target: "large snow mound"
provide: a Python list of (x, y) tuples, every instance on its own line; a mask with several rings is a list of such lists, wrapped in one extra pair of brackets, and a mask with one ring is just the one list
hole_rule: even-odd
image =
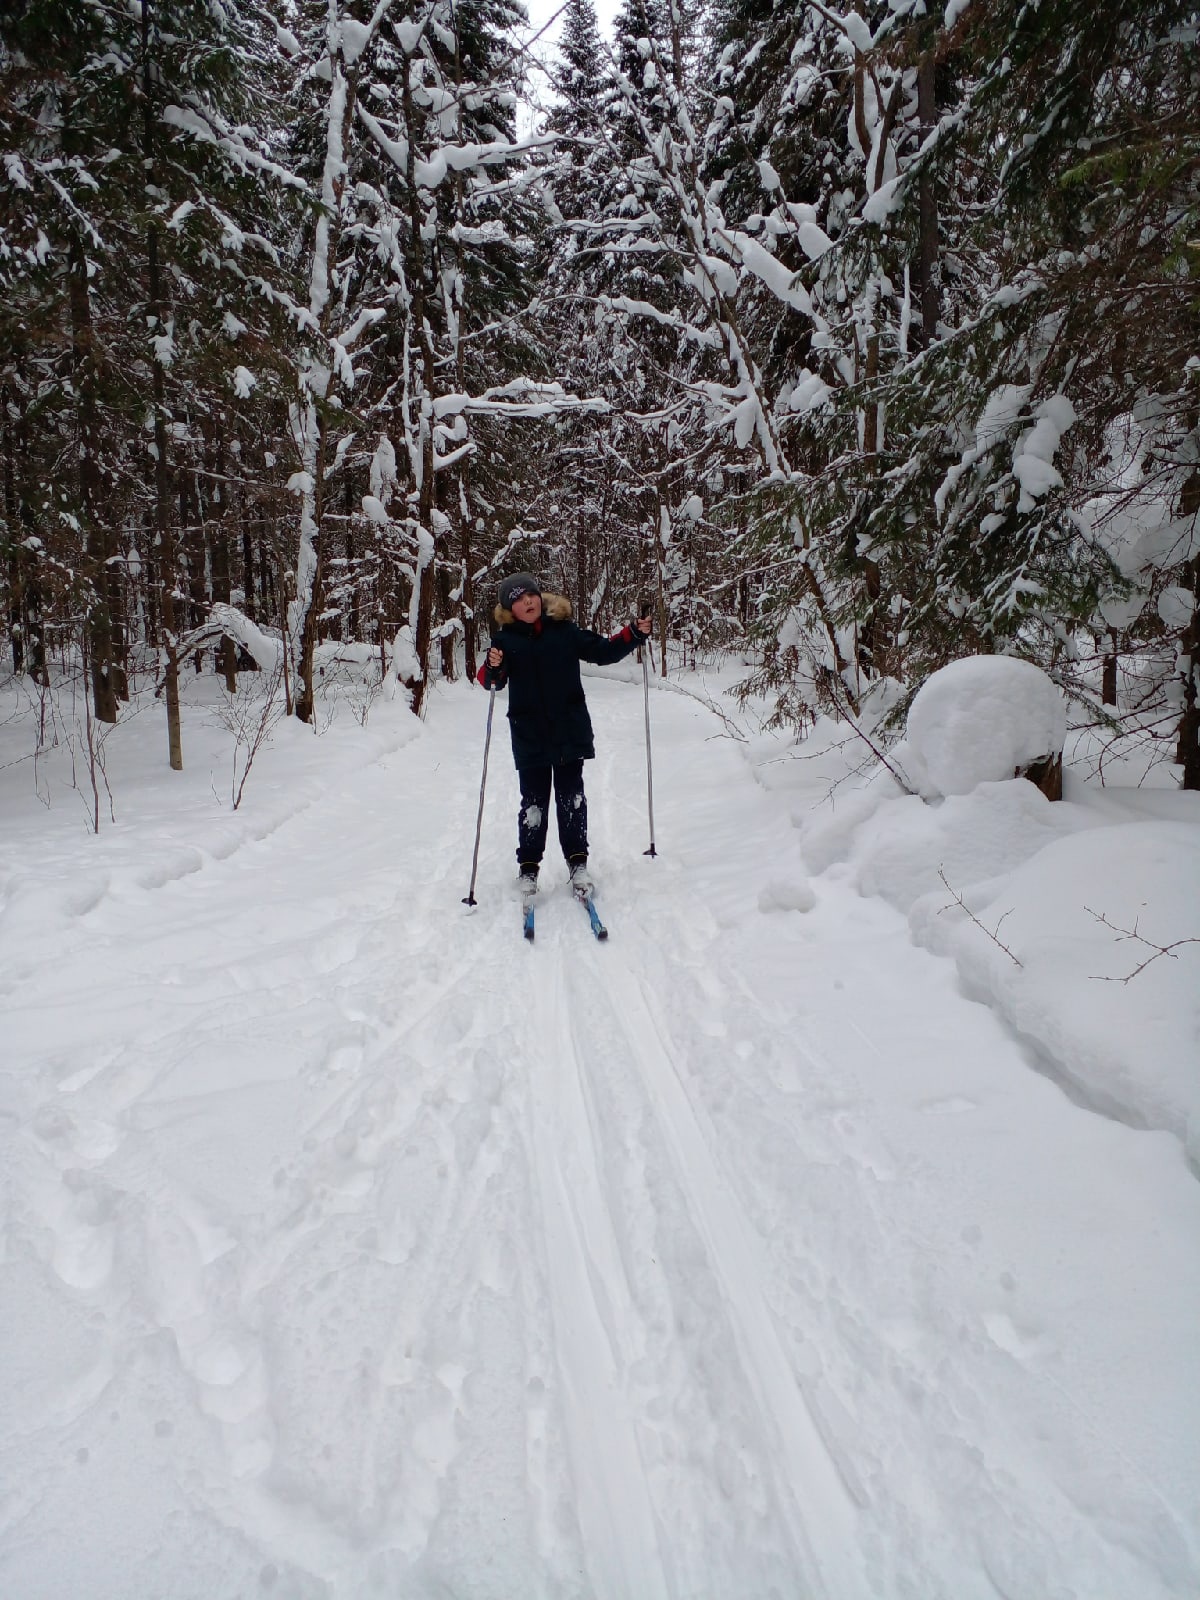
[(798, 819), (806, 862), (815, 875), (838, 870), (865, 896), (879, 896), (907, 916), (915, 942), (953, 959), (966, 992), (991, 1006), (1033, 1051), (1038, 1064), (1083, 1104), (1131, 1125), (1172, 1134), (1200, 1165), (1200, 948), (1194, 903), (1200, 880), (1200, 829), (1193, 795), (1092, 791), (1072, 778), (1067, 801), (1052, 803), (1025, 780), (986, 782), (935, 807), (877, 784), (852, 791)]
[(1062, 749), (1066, 728), (1065, 706), (1060, 691), (1038, 667), (1011, 657), (977, 656), (953, 662), (935, 672), (918, 691), (909, 712), (903, 766), (920, 792), (946, 796), (968, 793), (984, 782), (1011, 778), (1019, 768)]
[(1154, 821), (1088, 829), (1052, 840), (1009, 875), (973, 886), (959, 907), (940, 887), (913, 905), (909, 922), (919, 942), (954, 957), (967, 990), (993, 1005), (1083, 1103), (1139, 1127), (1160, 1129), (1179, 1138), (1194, 1163), (1200, 1160), (1200, 952), (1194, 906), (1200, 879), (1200, 837), (1194, 825)]

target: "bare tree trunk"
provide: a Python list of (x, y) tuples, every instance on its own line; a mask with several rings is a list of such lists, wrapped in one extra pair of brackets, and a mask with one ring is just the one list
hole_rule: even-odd
[(25, 670), (26, 605), (23, 578), (23, 549), (17, 535), (20, 518), (15, 476), (13, 428), (9, 407), (13, 404), (9, 386), (5, 384), (0, 391), (0, 425), (3, 431), (3, 472), (5, 516), (9, 542), (10, 634), (14, 674), (20, 676)]
[[(922, 342), (927, 347), (935, 340), (940, 307), (939, 299), (938, 209), (933, 175), (927, 164), (919, 179), (919, 271)], [(936, 124), (936, 66), (933, 54), (930, 50), (923, 55), (918, 66), (918, 114), (922, 143), (929, 136)]]
[(1102, 672), (1102, 704), (1113, 706), (1117, 705), (1118, 669), (1118, 660), (1117, 643), (1115, 634), (1110, 634), (1112, 649), (1103, 657)]
[(587, 529), (584, 516), (581, 510), (577, 521), (575, 545), (576, 563), (576, 581), (577, 597), (576, 614), (582, 626), (587, 627), (591, 625), (587, 616), (590, 594), (588, 575), (589, 570)]
[[(32, 545), (27, 552), (23, 547), (21, 554), (24, 638), (26, 667), (34, 681), (41, 687), (49, 687), (42, 588), (38, 568), (38, 558)], [(24, 538), (32, 539), (35, 532), (32, 510), (37, 487), (29, 444), (29, 419), (22, 408), (16, 434), (16, 453), (19, 464), (16, 485), (16, 503), (20, 529)]]
[(159, 563), (157, 558), (154, 514), (152, 509), (146, 513), (146, 524), (142, 532), (144, 591), (145, 637), (147, 648), (157, 653), (161, 647), (161, 635), (158, 596), (160, 584)]
[(462, 592), (461, 611), (463, 622), (464, 664), (467, 679), (474, 679), (477, 671), (476, 647), (478, 623), (474, 585), (472, 573), (473, 562), (470, 520), (469, 515), (463, 517), (460, 533), (460, 553)]
[[(201, 487), (197, 481), (194, 466), (190, 469), (182, 471), (179, 478), (180, 548), (182, 567), (186, 574), (187, 597), (185, 614), (187, 628), (196, 632), (205, 620), (206, 604), (205, 578), (204, 505)], [(194, 671), (198, 675), (203, 671), (203, 653), (198, 645), (192, 652)]]
[(290, 596), (288, 583), (282, 582), (277, 587), (280, 617), (282, 650), (281, 655), (286, 714), (290, 716), (296, 713), (291, 683), (289, 657), (289, 627), (288, 616)]
[[(455, 634), (451, 628), (445, 627), (440, 639), (441, 675), (445, 681), (454, 681), (456, 674), (456, 661)], [(436, 578), (437, 595), (442, 618), (449, 620), (453, 607), (449, 572), (445, 563), (437, 567)]]
[(409, 234), (407, 244), (409, 287), (412, 298), (411, 323), (420, 350), (422, 390), (419, 419), (420, 476), (417, 513), (417, 547), (414, 563), (414, 584), (409, 613), (417, 668), (416, 676), (406, 682), (414, 712), (420, 714), (428, 680), (428, 662), (432, 627), (436, 541), (433, 513), (436, 507), (436, 495), (433, 405), (437, 390), (435, 354), (426, 311), (427, 266), (423, 236), (423, 219), (415, 169), (418, 121), (412, 95), (411, 76), (406, 72), (403, 80), (402, 103), (408, 151), (406, 176), (409, 205)]
[(294, 714), (303, 722), (311, 723), (315, 713), (315, 652), (318, 641), (319, 619), (324, 607), (325, 577), (326, 573), (325, 542), (322, 529), (327, 451), (327, 430), (323, 412), (316, 415), (317, 441), (313, 477), (312, 519), (316, 532), (314, 536), (314, 560), (310, 590), (303, 620)]
[(1017, 773), (1033, 783), (1049, 801), (1061, 801), (1063, 797), (1063, 758), (1061, 750), (1020, 770)]
[[(1180, 654), (1182, 661), (1183, 708), (1178, 726), (1176, 759), (1182, 769), (1182, 787), (1186, 790), (1200, 790), (1200, 557), (1196, 557), (1185, 567), (1194, 597), (1193, 613), (1180, 641)], [(1195, 474), (1184, 492), (1185, 514), (1188, 504), (1190, 487), (1196, 500), (1200, 502), (1200, 474)], [(1200, 511), (1193, 505), (1192, 516), (1200, 515)]]
[[(418, 547), (414, 568), (414, 590), (412, 609), (415, 613), (414, 648), (419, 675), (407, 685), (411, 689), (412, 708), (419, 716), (428, 684), (428, 669), (432, 626), (436, 563), (436, 539), (432, 527), (436, 496), (432, 420), (431, 416), (423, 421), (422, 451), (423, 455), (422, 483), (418, 503)], [(435, 377), (431, 351), (426, 366), (426, 381), (432, 385)], [(432, 400), (433, 389), (429, 388), (426, 395)]]
[[(882, 675), (886, 671), (890, 650), (890, 641), (883, 595), (882, 573), (878, 563), (865, 554), (858, 557), (868, 604), (862, 638), (857, 654), (857, 666), (866, 674)], [(864, 414), (864, 451), (868, 473), (873, 476), (878, 471), (882, 429), (881, 404), (873, 395), (879, 379), (880, 337), (876, 317), (879, 291), (876, 284), (868, 301), (869, 322), (866, 337), (865, 373), (866, 403)]]
[[(228, 478), (224, 446), (219, 419), (214, 430), (210, 449), (209, 540), (213, 600), (227, 605), (231, 603), (230, 557), (226, 516), (228, 493)], [(227, 691), (232, 697), (237, 691), (237, 660), (234, 640), (227, 635), (222, 635), (218, 652)]]
[[(331, 374), (315, 400), (311, 389), (306, 399), (310, 411), (306, 438), (304, 466), (311, 480), (302, 513), (301, 559), (297, 567), (297, 593), (294, 607), (300, 610), (300, 644), (294, 710), (300, 721), (312, 722), (315, 709), (315, 651), (320, 638), (328, 562), (327, 541), (323, 525), (328, 451), (328, 428), (325, 407), (335, 380)], [(347, 72), (337, 19), (338, 7), (330, 3), (328, 37), (331, 96), (322, 192), (326, 213), (318, 219), (318, 229), (324, 229), (324, 249), (314, 253), (311, 308), (318, 317), (322, 336), (327, 334), (335, 298), (332, 274), (337, 257), (351, 128), (356, 114), (357, 71)], [(335, 104), (339, 121), (333, 121)], [(285, 648), (291, 647), (285, 635)]]
[(864, 162), (869, 159), (872, 147), (872, 141), (866, 120), (865, 103), (865, 86), (866, 66), (865, 57), (861, 51), (855, 48), (854, 53), (853, 80), (853, 114), (855, 131), (861, 150)]
[[(170, 519), (171, 488), (165, 410), (165, 382), (161, 361), (153, 361), (153, 403), (155, 540), (159, 557), (164, 686), (168, 729), (169, 763), (172, 770), (183, 770), (182, 753), (175, 592), (177, 557)], [(150, 56), (150, 25), (152, 0), (141, 0), (141, 39), (143, 59), (144, 151), (148, 182), (152, 176), (154, 121)], [(162, 296), (158, 250), (158, 225), (151, 219), (147, 229), (148, 316), (154, 328), (162, 328)]]
[(243, 609), (248, 618), (253, 621), (257, 619), (258, 607), (256, 592), (255, 557), (251, 515), (250, 515), (244, 484), (239, 500), (241, 512), (240, 519), (242, 567)]
[(680, 95), (685, 92), (685, 74), (684, 67), (682, 11), (680, 0), (669, 0), (669, 11), (672, 57), (672, 68), (673, 82)]
[(354, 509), (351, 479), (347, 475), (344, 486), (344, 506), (346, 517), (345, 549), (348, 591), (348, 637), (357, 643), (361, 637), (361, 608), (358, 577), (356, 570), (356, 550), (354, 534)]
[(875, 459), (880, 447), (880, 405), (873, 392), (878, 381), (880, 340), (875, 318), (876, 301), (873, 297), (869, 308), (872, 320), (866, 334), (865, 368), (864, 375), (866, 394), (866, 403), (864, 413), (864, 453), (869, 459), (869, 469), (873, 474), (876, 464)]
[(78, 482), (87, 576), (90, 587), (86, 625), (93, 703), (97, 721), (116, 723), (118, 711), (114, 664), (112, 617), (109, 608), (108, 551), (100, 505), (100, 474), (97, 459), (96, 386), (96, 361), (86, 257), (82, 239), (74, 235), (69, 249), (69, 295), (80, 445)]

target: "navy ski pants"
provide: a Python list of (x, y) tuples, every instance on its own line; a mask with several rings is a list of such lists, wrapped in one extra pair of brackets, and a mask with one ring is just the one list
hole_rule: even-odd
[(587, 856), (587, 810), (583, 779), (583, 761), (577, 760), (554, 765), (523, 768), (518, 771), (521, 799), (518, 821), (518, 840), (517, 859), (521, 865), (541, 863), (547, 838), (551, 789), (553, 784), (559, 839), (564, 856), (569, 861)]

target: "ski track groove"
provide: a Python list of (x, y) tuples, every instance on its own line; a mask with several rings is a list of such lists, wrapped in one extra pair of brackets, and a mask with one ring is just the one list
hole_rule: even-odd
[[(752, 1399), (761, 1437), (770, 1441), (768, 1468), (790, 1552), (793, 1579), (813, 1596), (856, 1592), (860, 1574), (852, 1570), (854, 1500), (785, 1355), (763, 1295), (764, 1253), (714, 1155), (714, 1137), (688, 1095), (670, 1042), (654, 1019), (644, 985), (613, 947), (595, 948), (584, 917), (563, 894), (541, 920), (537, 977), (547, 997), (538, 1012), (543, 1043), (537, 1058), (534, 1156), (542, 1202), (551, 1291), (582, 1530), (600, 1599), (698, 1593), (696, 1572), (675, 1573), (660, 1546), (660, 1528), (683, 1508), (671, 1504), (672, 1483), (655, 1484), (643, 1458), (640, 1435), (649, 1425), (637, 1390), (654, 1393), (673, 1387), (667, 1369), (679, 1356), (674, 1350), (655, 1351), (628, 1275), (627, 1253), (638, 1245), (621, 1237), (613, 1175), (622, 1163), (622, 1146), (637, 1142), (628, 1126), (607, 1128), (591, 1081), (604, 1024), (618, 1040), (654, 1129), (670, 1154), (673, 1173), (716, 1280), (740, 1358), (741, 1388)], [(668, 1303), (687, 1291), (664, 1264), (655, 1268)], [(660, 1368), (652, 1383), (633, 1376), (647, 1362)], [(631, 1485), (635, 1485), (639, 1521), (629, 1518)], [(638, 936), (632, 923), (628, 932), (636, 962)], [(703, 1527), (703, 1509), (694, 1506), (689, 1517)], [(688, 1372), (685, 1386), (703, 1380)]]
[[(21, 1170), (9, 1223), (96, 1329), (88, 1364), (41, 1403), (24, 1432), (74, 1442), (150, 1374), (151, 1347), (187, 1396), (180, 1414), (209, 1441), (174, 1469), (188, 1508), (282, 1568), (282, 1593), (359, 1600), (366, 1593), (544, 1600), (834, 1600), (911, 1592), (879, 1538), (903, 1553), (930, 1532), (911, 1507), (965, 1474), (1002, 1534), (1008, 1493), (992, 1462), (975, 1461), (971, 1377), (937, 1372), (836, 1275), (836, 1256), (806, 1259), (802, 1208), (810, 1179), (781, 1196), (757, 1173), (752, 1129), (730, 1155), (705, 1067), (740, 1024), (746, 1046), (774, 1032), (789, 1039), (780, 1092), (808, 1092), (778, 1137), (796, 1141), (795, 1162), (840, 1180), (820, 1194), (852, 1195), (845, 1248), (891, 1240), (889, 1141), (860, 1122), (854, 1053), (881, 1049), (844, 1006), (806, 1023), (803, 1005), (766, 1009), (738, 965), (718, 966), (721, 929), (751, 899), (738, 850), (747, 818), (719, 811), (716, 792), (688, 797), (690, 840), (713, 859), (708, 902), (686, 892), (677, 861), (642, 862), (646, 814), (626, 758), (642, 744), (640, 683), (594, 699), (600, 756), (587, 775), (599, 912), (612, 936), (599, 945), (562, 881), (553, 818), (534, 946), (522, 940), (510, 848), (516, 784), (495, 741), (475, 909), (464, 909), (480, 752), (463, 740), (436, 804), (396, 815), (409, 854), (394, 866), (375, 818), (388, 816), (408, 776), (431, 782), (420, 743), (387, 753), (359, 774), (335, 821), (361, 821), (331, 840), (327, 811), (311, 799), (224, 854), (185, 849), (128, 883), (90, 882), (74, 892), (66, 941), (76, 1006), (102, 1022), (93, 1040), (67, 1025), (30, 1075), (42, 1100), (17, 1138)], [(269, 1117), (275, 1090), (298, 1118), (236, 1210), (171, 1161), (173, 1128)], [(929, 1456), (874, 1449), (856, 1362), (923, 1406), (919, 1435)], [(294, 1077), (260, 1078), (243, 1036), (246, 1076), (205, 1083), (204, 1066), (240, 1035), (291, 1043)], [(62, 1472), (34, 1462), (0, 1512), (0, 1531), (11, 1557)], [(271, 892), (331, 849), (340, 866), (280, 929)], [(122, 1033), (104, 988), (127, 940), (144, 1009)], [(985, 1551), (960, 1592), (1015, 1593)], [(916, 1463), (912, 1499), (887, 1503), (886, 1475)], [(47, 1004), (48, 979), (19, 973), (21, 1007)], [(99, 977), (77, 948), (81, 920), (103, 955)], [(939, 1245), (909, 1219), (903, 1236), (933, 1262)], [(153, 985), (196, 987), (155, 1010)], [(151, 899), (159, 943), (135, 943)], [(760, 1100), (764, 1123), (776, 1105), (747, 1078), (737, 1092)], [(468, 1546), (472, 1532), (489, 1540), (487, 1575)], [(644, 893), (669, 952), (641, 925)], [(211, 954), (240, 913), (239, 942)], [(431, 933), (461, 915), (455, 942)]]
[(551, 964), (548, 1004), (541, 1008), (541, 1041), (532, 1066), (530, 1144), (539, 1195), (560, 1382), (566, 1407), (565, 1423), (585, 1555), (596, 1600), (671, 1600), (625, 1381), (635, 1314), (606, 1203), (583, 1066), (576, 1053), (565, 998), (565, 963), (573, 958), (575, 937), (593, 938), (581, 912), (572, 904), (570, 914), (580, 925), (569, 934), (558, 924), (542, 947)]
[(600, 969), (606, 957), (586, 952), (594, 1008), (602, 1008), (635, 1065), (637, 1078), (671, 1159), (672, 1168), (718, 1286), (739, 1354), (743, 1388), (753, 1399), (763, 1437), (770, 1440), (779, 1505), (806, 1594), (837, 1597), (858, 1591), (860, 1576), (847, 1561), (854, 1542), (854, 1500), (836, 1461), (832, 1458), (780, 1342), (762, 1287), (767, 1276), (762, 1243), (749, 1223), (715, 1153), (715, 1136), (687, 1089), (673, 1045), (657, 1020), (644, 983), (620, 956)]
[[(404, 1382), (425, 1330), (472, 1298), (461, 1258), (496, 1228), (487, 1197), (515, 1144), (525, 1140), (527, 1177), (540, 1219), (544, 1281), (523, 1283), (526, 1323), (548, 1316), (553, 1346), (523, 1357), (532, 1382), (548, 1357), (559, 1383), (549, 1394), (569, 1463), (579, 1552), (590, 1576), (586, 1600), (669, 1600), (706, 1593), (702, 1558), (670, 1548), (675, 1515), (702, 1529), (712, 1487), (655, 1455), (665, 1428), (646, 1409), (664, 1389), (676, 1395), (676, 1436), (705, 1376), (690, 1370), (690, 1355), (651, 1335), (630, 1271), (648, 1273), (641, 1295), (667, 1308), (689, 1291), (669, 1262), (648, 1265), (634, 1238), (655, 1233), (650, 1152), (629, 1120), (609, 1125), (597, 1101), (599, 1059), (575, 1019), (581, 969), (625, 1053), (652, 1129), (658, 1132), (737, 1333), (742, 1383), (778, 1449), (768, 1465), (805, 1596), (823, 1593), (796, 1487), (812, 1491), (823, 1530), (844, 1522), (844, 1510), (813, 1465), (812, 1425), (772, 1332), (757, 1277), (759, 1259), (639, 981), (612, 940), (601, 948), (564, 887), (539, 898), (538, 939), (532, 950), (521, 941), (517, 912), (493, 887), (504, 878), (508, 844), (496, 822), (479, 865), (489, 902), (471, 913), (467, 956), (446, 976), (426, 958), (429, 921), (457, 905), (455, 843), (475, 796), (462, 784), (433, 827), (428, 856), (438, 864), (412, 897), (384, 869), (357, 906), (355, 844), (346, 871), (352, 906), (326, 901), (310, 926), (252, 950), (245, 964), (189, 963), (204, 985), (228, 990), (224, 1015), (199, 1031), (216, 1039), (234, 1007), (246, 1024), (261, 1023), (294, 982), (290, 963), (303, 959), (314, 1004), (344, 1021), (340, 1044), (302, 1074), (316, 1100), (302, 1124), (280, 1198), (210, 1258), (204, 1238), (224, 1229), (154, 1155), (135, 1113), (157, 1087), (174, 1032), (156, 1029), (69, 1080), (74, 1101), (117, 1105), (112, 1147), (84, 1165), (122, 1173), (111, 1191), (121, 1227), (139, 1232), (155, 1285), (150, 1320), (175, 1338), (178, 1359), (221, 1442), (230, 1481), (206, 1471), (195, 1486), (212, 1516), (288, 1562), (297, 1557), (349, 1598), (397, 1480), (387, 1461), (387, 1391)], [(283, 1445), (271, 1422), (275, 1386), (265, 1351), (274, 1298), (347, 1260), (346, 1229), (356, 1222), (379, 1232), (378, 1260), (404, 1263), (360, 1433), (354, 1517), (306, 1497), (301, 1479), (279, 1482), (273, 1465)], [(530, 983), (540, 988), (538, 1047), (523, 1059), (529, 1079), (502, 1065), (484, 1133), (467, 1130), (480, 1040), (456, 1020), (477, 1011), (482, 978), (493, 995), (498, 1026), (513, 1037), (527, 1024)], [(434, 1134), (441, 1181), (404, 1254), (387, 1212), (390, 1171), (407, 1142)], [(533, 1475), (531, 1513), (545, 1570), (568, 1570), (545, 1450), (547, 1417), (530, 1405), (525, 1444)], [(216, 933), (224, 913), (209, 911), (236, 863), (207, 854), (152, 890), (177, 906), (189, 939), (206, 916)], [(235, 865), (260, 895), (287, 858), (302, 857), (321, 818), (308, 804), (270, 829)], [(615, 758), (606, 751), (593, 784), (600, 837), (630, 830), (629, 802), (611, 800)], [(116, 1223), (89, 1230), (43, 1211), (64, 1253), (100, 1250), (108, 1279)], [(428, 1543), (443, 1499), (435, 1481), (394, 1531), (411, 1559)], [(616, 1176), (634, 1145), (643, 1215), (622, 1216)], [(116, 935), (148, 889), (135, 896), (98, 896)], [(619, 914), (614, 935), (636, 956), (640, 936), (632, 915)], [(806, 1440), (802, 1460), (786, 1443), (791, 1431)], [(457, 1103), (447, 1086), (467, 1075)], [(85, 1158), (70, 1148), (58, 1168)]]

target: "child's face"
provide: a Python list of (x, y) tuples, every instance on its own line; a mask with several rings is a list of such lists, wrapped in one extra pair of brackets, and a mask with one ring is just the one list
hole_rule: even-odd
[(515, 600), (512, 604), (512, 613), (517, 620), (530, 624), (536, 621), (542, 613), (542, 602), (540, 594), (528, 593)]

